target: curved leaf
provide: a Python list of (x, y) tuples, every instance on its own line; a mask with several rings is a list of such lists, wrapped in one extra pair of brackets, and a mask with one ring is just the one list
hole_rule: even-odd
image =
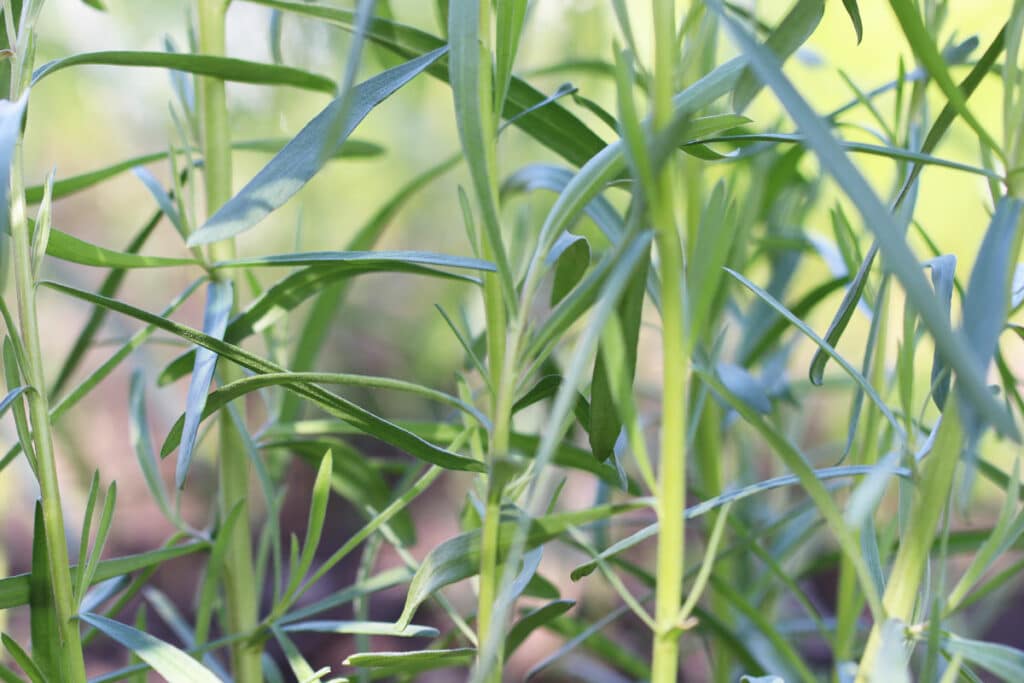
[[(471, 277), (408, 263), (400, 259), (339, 260), (333, 265), (312, 265), (289, 274), (267, 289), (231, 320), (225, 333), (225, 341), (236, 343), (268, 328), (276, 321), (310, 298), (355, 275), (384, 272), (394, 272), (474, 282), (479, 282)], [(164, 385), (187, 374), (191, 367), (195, 351), (188, 351), (175, 358), (164, 370), (158, 378), (158, 384)]]
[[(478, 461), (453, 453), (428, 442), (395, 425), (318, 386), (316, 385), (283, 385), (294, 392), (313, 401), (336, 416), (358, 427), (361, 431), (384, 441), (428, 462), (436, 462), (440, 466), (452, 469), (482, 472), (486, 467)], [(63, 293), (110, 309), (154, 326), (203, 347), (252, 371), (260, 374), (285, 373), (283, 368), (224, 341), (122, 302), (51, 281), (42, 281), (41, 284)]]
[(183, 651), (153, 636), (121, 623), (96, 614), (84, 613), (79, 615), (81, 620), (93, 626), (128, 649), (170, 683), (222, 683), (219, 678), (208, 669)]
[(260, 63), (215, 55), (144, 51), (102, 51), (76, 54), (49, 62), (36, 69), (32, 77), (33, 85), (51, 74), (73, 66), (82, 65), (102, 65), (165, 68), (229, 81), (265, 85), (284, 85), (334, 94), (337, 85), (329, 78), (294, 68), (275, 64)]
[[(327, 157), (340, 147), (360, 122), (380, 103), (445, 54), (448, 48), (440, 48), (386, 71), (354, 87), (348, 97), (335, 99), (315, 117), (239, 192), (214, 213), (203, 226), (189, 237), (187, 245), (191, 247), (225, 239), (251, 228), (290, 198), (321, 169)], [(324, 137), (332, 133), (334, 116), (347, 100), (349, 104), (345, 119), (335, 140), (328, 140)]]

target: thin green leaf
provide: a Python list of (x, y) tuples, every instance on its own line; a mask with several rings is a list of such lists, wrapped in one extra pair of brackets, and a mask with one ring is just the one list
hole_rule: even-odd
[(162, 478), (158, 469), (158, 463), (150, 434), (145, 404), (144, 377), (141, 370), (136, 370), (132, 375), (129, 395), (130, 439), (148, 490), (167, 520), (176, 520), (177, 516), (172, 512)]
[(890, 0), (890, 5), (902, 28), (907, 41), (915, 55), (941, 90), (952, 107), (976, 133), (983, 144), (998, 153), (1001, 148), (969, 110), (965, 94), (952, 80), (945, 61), (936, 46), (913, 0)]
[(60, 680), (66, 661), (62, 653), (50, 574), (49, 559), (41, 501), (36, 501), (32, 546), (29, 602), (30, 629), (33, 652), (40, 670), (44, 675), (44, 680)]
[[(195, 363), (186, 401), (185, 416), (182, 433), (182, 443), (176, 467), (176, 485), (178, 489), (183, 489), (196, 444), (199, 428), (218, 357), (214, 351), (206, 348), (196, 350)], [(203, 327), (204, 333), (218, 340), (223, 339), (234, 298), (233, 286), (230, 280), (214, 280), (208, 285)]]
[(196, 260), (189, 258), (176, 258), (149, 256), (111, 250), (88, 242), (56, 229), (51, 229), (46, 248), (46, 254), (52, 257), (77, 264), (96, 267), (125, 269), (138, 268), (173, 267), (188, 265), (197, 265)]
[(55, 174), (55, 168), (47, 176), (44, 186), (44, 193), (33, 229), (31, 251), (31, 271), (34, 278), (39, 278), (42, 266), (43, 258), (48, 248), (52, 223), (52, 193)]
[(464, 666), (472, 662), (476, 654), (475, 648), (457, 648), (457, 649), (396, 652), (377, 652), (352, 654), (342, 662), (348, 666), (381, 670), (381, 675), (390, 675), (413, 674), (440, 668)]
[(162, 68), (216, 78), (220, 80), (265, 85), (284, 85), (333, 94), (337, 86), (331, 79), (288, 66), (255, 62), (239, 59), (205, 54), (135, 51), (102, 51), (80, 53), (48, 62), (35, 70), (32, 77), (32, 85), (52, 74), (70, 67), (80, 65), (101, 65)]
[(562, 599), (553, 601), (532, 610), (523, 615), (509, 630), (505, 640), (505, 658), (509, 656), (536, 630), (543, 627), (553, 620), (563, 615), (577, 604), (575, 600)]
[(591, 254), (589, 243), (584, 237), (566, 232), (556, 242), (548, 256), (548, 261), (555, 264), (555, 270), (550, 297), (550, 303), (552, 307), (556, 306), (581, 279), (590, 264)]
[(306, 632), (351, 635), (359, 634), (366, 635), (398, 637), (423, 637), (434, 638), (439, 635), (439, 631), (433, 627), (417, 625), (411, 625), (404, 629), (397, 628), (395, 624), (390, 622), (380, 622), (332, 620), (328, 621), (303, 621), (291, 622), (280, 629), (287, 632)]
[[(785, 63), (786, 59), (807, 41), (822, 19), (824, 12), (824, 0), (798, 0), (765, 41), (764, 48), (771, 51), (778, 59), (779, 63)], [(753, 69), (748, 68), (737, 83), (733, 95), (733, 108), (740, 113), (747, 107), (762, 87)]]
[[(955, 280), (956, 256), (949, 254), (932, 259), (926, 265), (930, 265), (932, 282), (936, 295), (945, 307), (947, 316), (951, 316), (952, 296)], [(951, 378), (949, 369), (937, 349), (933, 352), (933, 358), (931, 374), (932, 398), (938, 408), (942, 409), (948, 394)], [(908, 339), (903, 343), (909, 343)]]
[[(98, 169), (55, 181), (53, 191), (53, 199), (59, 199), (80, 192), (142, 165), (161, 161), (167, 159), (168, 153), (164, 151), (136, 156)], [(281, 138), (232, 141), (232, 150), (249, 151), (274, 154), (281, 150), (290, 140)], [(336, 154), (335, 158), (350, 157), (354, 158), (373, 157), (381, 155), (384, 151), (381, 146), (365, 141), (349, 139)], [(43, 185), (37, 185), (26, 188), (26, 202), (37, 203), (41, 201), (45, 189)]]
[(355, 87), (351, 92), (352, 104), (338, 138), (332, 141), (324, 140), (324, 135), (329, 132), (332, 114), (343, 105), (341, 99), (336, 99), (311, 121), (237, 194), (229, 200), (198, 230), (189, 237), (188, 246), (196, 246), (228, 238), (253, 227), (292, 196), (320, 170), (324, 162), (320, 151), (332, 143), (337, 150), (362, 120), (376, 106), (445, 54), (447, 48), (440, 48), (372, 78)]
[(858, 45), (863, 40), (863, 25), (858, 4), (858, 0), (843, 0), (844, 7), (848, 14), (855, 31)]
[[(471, 416), (484, 427), (489, 424), (485, 416), (474, 407), (455, 397), (410, 382), (373, 376), (337, 373), (282, 373), (265, 373), (241, 379), (224, 386), (209, 394), (205, 406), (199, 416), (200, 421), (210, 416), (234, 399), (256, 390), (269, 386), (281, 386), (298, 390), (318, 384), (336, 384), (391, 389), (419, 395), (455, 407)], [(350, 417), (361, 418), (372, 422), (381, 419), (340, 398), (333, 404), (321, 404), (326, 409), (333, 412), (346, 411)], [(182, 439), (184, 425), (187, 419), (187, 412), (172, 427), (161, 449), (161, 456), (167, 456), (179, 445)], [(457, 462), (468, 460), (459, 455)]]
[(294, 595), (300, 584), (305, 578), (314, 560), (323, 530), (331, 487), (332, 468), (333, 456), (329, 449), (321, 459), (313, 487), (310, 504), (305, 537), (302, 546), (302, 551), (297, 566), (293, 567), (288, 586), (281, 601), (287, 602)]
[[(5, 633), (0, 635), (0, 639), (11, 656), (32, 683), (46, 683), (50, 680), (22, 647), (11, 637)], [(21, 683), (21, 679), (15, 675), (14, 680)]]
[[(575, 166), (581, 166), (605, 145), (604, 141), (566, 109), (557, 103), (534, 110), (523, 116), (518, 116), (545, 100), (546, 96), (521, 79), (513, 76), (510, 82), (502, 115), (507, 120), (515, 119), (515, 126)], [(370, 21), (365, 34), (367, 39), (386, 48), (407, 59), (428, 53), (446, 45), (447, 40), (404, 25), (376, 18)], [(289, 0), (249, 0), (253, 3), (320, 19), (336, 25), (345, 30), (353, 30), (356, 16), (353, 11)], [(427, 69), (428, 73), (445, 82), (449, 81), (448, 67), (444, 62), (438, 62)]]
[[(97, 583), (118, 576), (138, 571), (182, 557), (207, 550), (209, 546), (207, 542), (200, 541), (149, 552), (117, 558), (100, 562), (92, 580)], [(31, 574), (22, 574), (0, 579), (0, 610), (30, 604)], [(71, 570), (73, 580), (77, 575), (77, 567), (73, 566)]]
[(109, 637), (127, 648), (171, 683), (223, 683), (211, 671), (183, 651), (153, 636), (121, 623), (96, 614), (86, 613), (80, 615), (81, 620), (97, 628)]
[[(312, 467), (317, 467), (325, 451), (329, 449), (333, 452), (331, 486), (333, 491), (351, 503), (368, 518), (373, 515), (368, 511), (384, 509), (392, 499), (391, 490), (380, 469), (375, 463), (340, 439), (335, 438), (315, 439), (284, 439), (267, 440), (261, 444), (261, 448), (286, 448), (296, 453)], [(390, 521), (389, 525), (403, 545), (411, 545), (415, 538), (415, 527), (408, 511), (403, 511)]]
[(347, 264), (363, 264), (370, 272), (390, 270), (401, 272), (401, 265), (416, 265), (435, 266), (494, 272), (495, 264), (480, 259), (416, 251), (321, 251), (242, 258), (219, 262), (212, 265), (217, 268), (257, 267), (262, 266), (276, 267), (316, 265), (323, 267)]

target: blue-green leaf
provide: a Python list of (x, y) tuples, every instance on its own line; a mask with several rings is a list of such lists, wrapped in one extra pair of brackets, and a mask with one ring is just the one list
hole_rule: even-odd
[(342, 106), (344, 97), (334, 100), (302, 129), (242, 190), (227, 202), (198, 230), (189, 237), (188, 246), (196, 246), (225, 239), (253, 227), (297, 192), (320, 170), (326, 160), (321, 153), (327, 143), (338, 149), (371, 110), (446, 53), (447, 48), (439, 48), (395, 68), (384, 72), (356, 86), (348, 95), (350, 101), (347, 115), (338, 139), (327, 142), (323, 137), (329, 133), (334, 113)]
[(81, 620), (93, 626), (128, 649), (170, 683), (222, 683), (219, 678), (208, 669), (183, 651), (153, 636), (121, 623), (96, 614), (84, 613), (79, 615)]
[[(179, 489), (183, 488), (196, 444), (198, 431), (218, 356), (214, 351), (206, 348), (200, 348), (196, 350), (195, 364), (186, 400), (185, 415), (180, 451), (176, 469), (176, 484)], [(223, 338), (233, 303), (233, 288), (231, 282), (217, 280), (210, 283), (207, 290), (207, 300), (203, 328), (204, 333), (219, 340)]]

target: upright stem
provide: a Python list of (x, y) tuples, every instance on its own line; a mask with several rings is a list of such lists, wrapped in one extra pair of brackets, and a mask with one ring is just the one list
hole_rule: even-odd
[[(58, 665), (62, 676), (75, 683), (83, 683), (87, 680), (78, 623), (74, 619), (78, 609), (74, 598), (49, 411), (36, 305), (36, 284), (32, 266), (32, 249), (24, 189), (22, 141), (19, 137), (14, 149), (10, 173), (10, 215), (13, 257), (21, 340), (25, 353), (24, 379), (34, 389), (26, 394), (31, 424), (48, 557), (61, 661)], [(10, 68), (10, 98), (17, 101), (23, 94), (23, 74), (31, 71), (32, 49), (14, 56)], [(11, 3), (4, 2), (5, 17), (12, 12)], [(32, 41), (25, 36), (18, 44), (32, 45)], [(33, 27), (22, 25), (20, 31), (31, 31)], [(13, 27), (13, 20), (8, 20), (8, 26)]]
[(31, 422), (41, 500), (60, 650), (63, 656), (62, 673), (77, 683), (87, 681), (78, 624), (73, 620), (78, 609), (74, 601), (67, 546), (45, 382), (35, 295), (35, 281), (31, 263), (31, 242), (27, 217), (22, 172), (22, 144), (20, 139), (15, 147), (11, 175), (11, 225), (14, 267), (22, 341), (26, 352), (24, 373), (33, 390), (27, 393), (28, 409)]
[[(652, 683), (673, 683), (677, 680), (680, 630), (676, 621), (681, 603), (684, 566), (684, 521), (682, 512), (685, 507), (687, 389), (690, 369), (684, 310), (682, 246), (675, 219), (673, 162), (669, 160), (659, 174), (655, 196), (649, 198), (661, 269), (662, 284), (663, 376), (661, 451), (657, 508), (659, 523), (655, 622), (658, 630), (654, 633)], [(655, 47), (653, 86), (653, 131), (660, 131), (671, 119), (676, 65), (676, 48), (674, 0), (653, 0)]]
[[(258, 605), (260, 587), (256, 585), (252, 561), (251, 538), (248, 504), (250, 465), (243, 441), (226, 412), (221, 416), (219, 454), (219, 505), (222, 519), (237, 506), (241, 506), (241, 511), (233, 528), (228, 551), (225, 556), (224, 581), (227, 628), (232, 634), (253, 632), (258, 622)], [(232, 167), (229, 124), (224, 82), (214, 78), (201, 78), (200, 83), (200, 97), (205, 168), (205, 195), (208, 214), (212, 214), (232, 196)], [(199, 48), (202, 54), (221, 56), (225, 54), (225, 18), (228, 0), (198, 0)], [(262, 679), (260, 650), (244, 639), (233, 643), (231, 652), (234, 680), (240, 683), (259, 683)], [(233, 258), (235, 254), (234, 240), (225, 240), (210, 245), (209, 257), (214, 262)], [(225, 383), (241, 378), (241, 372), (236, 366), (225, 364), (220, 370)], [(215, 277), (225, 281), (232, 280), (234, 270), (216, 271)]]

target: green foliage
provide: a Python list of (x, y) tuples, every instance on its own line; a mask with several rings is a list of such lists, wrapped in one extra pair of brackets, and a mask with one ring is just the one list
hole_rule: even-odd
[[(0, 478), (33, 477), (38, 501), (6, 510), (5, 522), (25, 528), (27, 573), (0, 578), (0, 610), (24, 610), (27, 619), (3, 619), (1, 681), (86, 683), (98, 638), (114, 642), (128, 665), (90, 680), (263, 681), (413, 680), (440, 668), (454, 679), (490, 683), (519, 675), (670, 683), (706, 669), (709, 681), (945, 681), (1024, 678), (1024, 651), (981, 639), (1017, 584), (1024, 533), (1017, 445), (1024, 402), (1018, 389), (1024, 190), (1024, 71), (1019, 64), (1024, 4), (1018, 1), (981, 36), (958, 37), (962, 10), (943, 0), (889, 0), (889, 25), (854, 0), (837, 17), (849, 46), (827, 44), (835, 20), (821, 0), (796, 0), (768, 9), (730, 1), (625, 3), (569, 11), (558, 42), (539, 18), (555, 6), (521, 0), (360, 1), (354, 10), (298, 0), (235, 0), (268, 21), (267, 61), (227, 54), (236, 20), (227, 0), (195, 0), (180, 16), (189, 46), (65, 53), (42, 0), (3, 1), (0, 29), (0, 317), (4, 318), (3, 371), (15, 442), (0, 460)], [(170, 106), (139, 100), (169, 136), (122, 159), (61, 159), (63, 130), (47, 130), (37, 102), (58, 86), (91, 96), (140, 68), (167, 71)], [(104, 221), (121, 224), (102, 192), (131, 170), (148, 219), (124, 242), (88, 233), (78, 212), (102, 206)], [(133, 555), (119, 541), (132, 499), (144, 500), (174, 534)], [(101, 443), (66, 415), (96, 405), (129, 427)], [(178, 562), (200, 563), (186, 604), (159, 583)], [(850, 60), (884, 43), (891, 72), (865, 78)], [(940, 222), (945, 200), (977, 215), (954, 239)], [(131, 447), (135, 457), (91, 463), (81, 457), (98, 443)], [(343, 663), (325, 662), (311, 636), (351, 644)], [(27, 173), (66, 165), (87, 170), (27, 185)], [(236, 192), (242, 155), (270, 155)], [(363, 367), (376, 333), (389, 341), (379, 366)], [(104, 22), (135, 9), (86, 0)], [(560, 642), (542, 657), (526, 643), (542, 631)], [(298, 129), (281, 137), (232, 138), (235, 130)], [(132, 331), (104, 352), (108, 318)], [(132, 374), (126, 398), (102, 392), (123, 371)], [(317, 53), (314, 26), (331, 27), (329, 52)], [(842, 89), (853, 98), (829, 112), (818, 105)], [(383, 613), (396, 588), (406, 593), (402, 612)], [(144, 278), (178, 278), (171, 297)], [(262, 93), (244, 104), (226, 82)], [(57, 317), (81, 309), (82, 328)], [(352, 164), (370, 158), (374, 171), (353, 173)], [(56, 58), (37, 67), (36, 46)]]

